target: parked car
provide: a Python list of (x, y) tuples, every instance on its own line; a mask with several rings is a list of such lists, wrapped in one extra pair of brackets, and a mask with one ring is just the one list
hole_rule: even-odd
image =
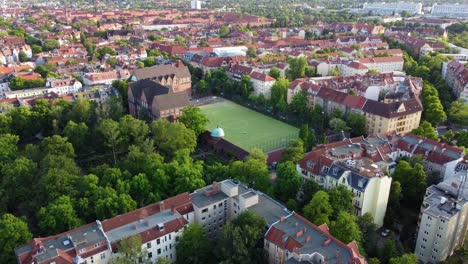
[(388, 235), (392, 232), (388, 229), (384, 229), (381, 233), (382, 238), (383, 237), (385, 237), (390, 236)]

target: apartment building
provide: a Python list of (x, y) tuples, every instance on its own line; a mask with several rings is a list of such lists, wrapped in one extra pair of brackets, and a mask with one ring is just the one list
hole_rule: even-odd
[(347, 245), (330, 235), (327, 224), (316, 226), (295, 212), (282, 217), (269, 228), (265, 236), (264, 243), (264, 247), (269, 264), (294, 263), (351, 263), (355, 264), (366, 263), (365, 259), (360, 255), (357, 244), (353, 241)]
[[(296, 245), (303, 243), (300, 256), (296, 250), (290, 255), (286, 250), (280, 261), (269, 257), (269, 263), (285, 263), (299, 257), (305, 259), (309, 256), (320, 256), (324, 263), (336, 260), (338, 251), (343, 252), (338, 255), (343, 259), (353, 261), (347, 263), (365, 264), (364, 258), (360, 255), (356, 244), (352, 242), (347, 245), (331, 236), (326, 225), (318, 227), (301, 217), (267, 195), (232, 180), (226, 180), (219, 183), (215, 182), (190, 194), (184, 193), (157, 203), (102, 221), (98, 221), (58, 235), (45, 238), (36, 238), (26, 245), (19, 247), (15, 250), (19, 264), (46, 263), (64, 263), (76, 264), (91, 263), (104, 264), (111, 263), (118, 254), (118, 243), (124, 239), (132, 236), (139, 235), (142, 241), (142, 249), (145, 254), (144, 259), (153, 262), (160, 257), (165, 258), (174, 263), (176, 259), (176, 246), (177, 240), (187, 225), (193, 223), (202, 225), (206, 230), (210, 238), (215, 238), (229, 220), (234, 218), (243, 211), (250, 210), (262, 217), (267, 221), (265, 240), (275, 243), (272, 237), (278, 238), (278, 234), (273, 236), (270, 232), (275, 229), (283, 231), (283, 227), (280, 223), (290, 223), (296, 219), (300, 220), (302, 226), (310, 228), (302, 237), (309, 237), (307, 244), (285, 232), (283, 237)], [(265, 243), (265, 249), (269, 255), (273, 257), (273, 244)]]
[(416, 97), (405, 101), (397, 101), (389, 103), (380, 102), (371, 100), (367, 100), (365, 105), (363, 106), (362, 110), (365, 114), (366, 118), (366, 129), (369, 134), (378, 134), (392, 131), (396, 131), (399, 133), (407, 133), (418, 127), (419, 125), (423, 108), (421, 103)]
[(101, 72), (93, 73), (95, 72), (89, 73), (85, 73), (83, 77), (84, 86), (85, 85), (89, 86), (92, 85), (97, 85), (101, 84), (106, 85), (111, 85), (114, 80), (125, 80), (129, 78), (130, 76), (129, 72), (126, 70), (120, 70), (118, 71)]
[(410, 157), (414, 155), (419, 155), (425, 158), (424, 168), (427, 174), (434, 173), (438, 173), (443, 180), (447, 180), (455, 176), (457, 167), (463, 160), (465, 154), (462, 149), (439, 142), (424, 138), (411, 134), (407, 134), (405, 135), (396, 135), (391, 138), (394, 149), (394, 158), (405, 157), (403, 156)]
[(457, 247), (463, 245), (467, 233), (468, 225), (468, 193), (467, 174), (466, 171), (459, 177), (454, 177), (440, 183), (427, 188), (418, 221), (418, 228), (415, 252), (419, 259), (423, 263), (438, 263), (443, 261), (452, 254)]
[(372, 12), (372, 14), (387, 15), (397, 15), (404, 11), (405, 11), (411, 14), (422, 14), (422, 3), (400, 2), (388, 2), (390, 3), (383, 2), (380, 3), (364, 3), (363, 7), (361, 11), (364, 12)]
[(465, 4), (437, 4), (437, 3), (432, 6), (431, 15), (433, 16), (440, 17), (461, 18), (468, 18), (468, 3), (467, 5), (465, 1)]
[(42, 238), (35, 238), (27, 244), (17, 248), (15, 252), (19, 264), (52, 263), (65, 263), (76, 264), (87, 263), (104, 264), (109, 263), (112, 253), (111, 243), (107, 238), (102, 228), (102, 223), (97, 221), (78, 228), (59, 234), (50, 237)]
[(354, 194), (353, 205), (355, 209), (354, 213), (357, 217), (369, 212), (374, 218), (374, 223), (381, 228), (386, 210), (392, 178), (387, 176), (383, 173), (388, 170), (392, 170), (395, 164), (388, 154), (391, 150), (387, 142), (378, 138), (366, 138), (359, 137), (344, 140), (326, 145), (306, 154), (304, 158), (298, 162), (297, 167), (298, 172), (306, 179), (312, 179), (325, 188), (330, 189), (339, 185), (343, 185)]
[(385, 57), (363, 58), (355, 60), (343, 60), (339, 59), (329, 60), (318, 60), (316, 63), (317, 74), (324, 76), (330, 76), (333, 71), (338, 70), (341, 77), (342, 76), (365, 75), (368, 71), (373, 70), (377, 71), (381, 73), (389, 73), (397, 71), (401, 72), (403, 69), (404, 59), (400, 56), (391, 56), (389, 57)]
[(345, 185), (354, 195), (353, 203), (356, 215), (361, 215), (367, 212), (373, 214), (376, 225), (382, 225), (388, 197), (388, 192), (392, 180), (382, 173), (388, 170), (391, 174), (396, 166), (396, 161), (403, 157), (411, 157), (418, 154), (425, 160), (423, 165), (426, 173), (439, 173), (441, 178), (445, 180), (453, 178), (464, 157), (464, 150), (438, 142), (422, 138), (412, 134), (400, 135), (396, 133), (389, 133), (384, 135), (376, 135), (365, 138), (361, 137), (351, 138), (321, 146), (306, 154), (297, 164), (297, 170), (304, 178), (313, 180), (325, 188), (329, 189), (341, 184)]
[(466, 68), (464, 64), (460, 63), (457, 59), (452, 61), (443, 63), (442, 72), (442, 77), (444, 78), (447, 85), (458, 98), (462, 98), (468, 101), (468, 68)]
[(261, 94), (263, 94), (267, 100), (271, 98), (271, 89), (274, 84), (276, 81), (275, 79), (267, 74), (258, 72), (252, 72), (250, 75), (254, 90), (253, 93), (254, 95), (258, 96)]

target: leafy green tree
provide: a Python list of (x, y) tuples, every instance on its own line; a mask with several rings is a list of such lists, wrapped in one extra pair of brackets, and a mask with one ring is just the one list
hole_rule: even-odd
[(118, 250), (119, 254), (113, 259), (112, 263), (119, 264), (124, 264), (145, 263), (150, 263), (152, 262), (146, 259), (147, 252), (141, 246), (142, 242), (141, 238), (139, 234), (133, 236), (125, 238), (120, 241), (118, 245)]
[(73, 159), (75, 156), (73, 145), (69, 143), (66, 137), (62, 137), (58, 135), (54, 135), (46, 138), (39, 144), (41, 153), (45, 156), (49, 155), (60, 156), (66, 158)]
[(338, 218), (339, 212), (345, 212), (351, 214), (354, 212), (354, 208), (352, 204), (353, 197), (353, 193), (346, 188), (346, 186), (342, 185), (338, 185), (330, 190), (329, 192), (330, 198), (330, 203), (334, 211), (333, 218), (334, 219)]
[(450, 106), (448, 110), (448, 114), (449, 120), (455, 123), (460, 125), (467, 126), (468, 124), (468, 103), (466, 103), (464, 99), (458, 99), (450, 104)]
[(124, 80), (123, 81), (119, 80), (116, 80), (112, 82), (112, 87), (117, 90), (118, 93), (120, 98), (122, 98), (122, 105), (124, 106), (125, 112), (128, 112), (128, 81)]
[(251, 58), (255, 58), (257, 55), (257, 51), (255, 47), (253, 46), (252, 46), (248, 48), (247, 52), (247, 56), (249, 56)]
[(69, 230), (73, 229), (83, 224), (81, 220), (78, 218), (73, 206), (71, 199), (67, 196), (62, 196), (57, 199), (49, 204), (47, 207), (43, 207), (39, 210), (38, 215), (39, 222), (38, 224), (41, 229), (45, 231), (47, 235), (51, 235), (63, 232)]
[(308, 101), (306, 93), (304, 91), (300, 91), (300, 92), (295, 94), (292, 99), (291, 103), (289, 104), (289, 108), (290, 112), (298, 114), (300, 116), (305, 116), (308, 110)]
[(0, 161), (3, 162), (10, 161), (17, 157), (18, 153), (18, 149), (17, 145), (19, 141), (19, 137), (17, 135), (7, 134), (0, 134)]
[(419, 263), (418, 260), (417, 256), (413, 253), (414, 254), (405, 254), (399, 257), (393, 258), (392, 257), (389, 261), (390, 264), (415, 264)]
[(27, 223), (23, 219), (15, 217), (11, 214), (3, 214), (0, 220), (0, 259), (2, 259), (2, 262), (9, 263), (16, 263), (15, 253), (14, 251), (16, 247), (23, 245), (28, 242), (32, 239), (32, 235), (28, 228)]
[(289, 81), (286, 79), (278, 79), (273, 85), (271, 89), (271, 103), (275, 111), (280, 111), (282, 112), (286, 109), (280, 106), (285, 106), (287, 105), (286, 101), (287, 97), (287, 89), (289, 85)]
[(207, 236), (205, 228), (199, 225), (191, 224), (185, 229), (180, 237), (176, 246), (177, 264), (198, 264), (211, 263), (213, 262), (212, 257), (212, 246)]
[(185, 109), (184, 107), (182, 114), (179, 118), (179, 121), (184, 124), (186, 128), (190, 129), (195, 132), (197, 136), (206, 131), (206, 126), (210, 120), (201, 112), (200, 108), (196, 107), (186, 107)]
[(245, 98), (247, 98), (254, 89), (253, 86), (253, 84), (249, 75), (243, 75), (239, 85), (240, 85), (240, 94)]
[(438, 139), (438, 135), (436, 132), (436, 131), (430, 122), (424, 121), (418, 126), (420, 127), (413, 129), (411, 133), (426, 138), (437, 141)]
[(262, 218), (251, 211), (245, 211), (241, 213), (234, 219), (228, 222), (224, 227), (218, 241), (219, 255), (219, 262), (224, 263), (254, 263), (258, 261), (264, 246), (259, 242), (263, 237), (267, 224), (264, 218)]
[(270, 76), (276, 79), (279, 79), (281, 77), (281, 73), (279, 69), (275, 66), (273, 66), (270, 70), (268, 74)]
[(187, 149), (191, 152), (193, 152), (196, 146), (197, 139), (194, 131), (187, 128), (184, 124), (180, 123), (174, 124), (164, 119), (160, 119), (155, 121), (151, 125), (151, 129), (153, 136), (154, 142), (157, 149), (168, 156), (173, 156), (176, 151), (182, 149)]
[(210, 89), (208, 83), (203, 79), (196, 84), (195, 89), (196, 93), (200, 95), (205, 95), (209, 93)]
[(123, 214), (136, 209), (137, 203), (133, 200), (131, 196), (127, 194), (118, 194), (114, 189), (110, 187), (104, 188), (99, 188), (94, 191), (96, 192), (92, 194), (95, 202), (94, 208), (97, 219), (105, 219), (113, 217), (119, 214)]
[(352, 132), (353, 135), (358, 136), (364, 135), (366, 131), (366, 117), (363, 115), (356, 113), (351, 112), (347, 115), (346, 119), (346, 123), (348, 127), (352, 128), (351, 132)]
[(71, 107), (68, 118), (73, 121), (77, 123), (81, 123), (82, 122), (86, 123), (89, 127), (93, 126), (95, 121), (95, 110), (97, 106), (96, 106), (95, 102), (93, 102), (87, 99), (83, 99), (81, 98), (76, 100), (75, 101)]
[(96, 50), (96, 56), (100, 59), (106, 55), (107, 54), (113, 56), (117, 55), (117, 52), (112, 48), (107, 46)]
[(4, 134), (11, 133), (12, 130), (11, 126), (12, 120), (10, 116), (3, 114), (4, 115), (0, 115), (0, 134)]
[(117, 161), (117, 153), (119, 144), (122, 142), (122, 138), (121, 133), (119, 129), (119, 123), (115, 121), (108, 119), (106, 119), (101, 121), (98, 125), (98, 130), (102, 136), (104, 141), (105, 146), (111, 149), (114, 163), (118, 162)]
[[(17, 207), (30, 200), (31, 196), (30, 183), (35, 181), (37, 176), (37, 164), (34, 162), (24, 157), (17, 157), (14, 161), (4, 164), (1, 170), (2, 180), (0, 189), (4, 190), (5, 205), (9, 211), (14, 211)], [(0, 142), (0, 144), (2, 151), (6, 151), (5, 150)]]
[(317, 191), (311, 200), (309, 204), (304, 207), (304, 216), (310, 221), (316, 225), (320, 225), (324, 223), (329, 224), (331, 220), (329, 220), (333, 213), (333, 209), (330, 203), (330, 197), (328, 193), (324, 191)]
[(60, 45), (58, 41), (54, 39), (47, 39), (43, 42), (42, 47), (43, 51), (49, 51), (54, 50), (54, 49), (59, 47)]
[(425, 190), (427, 187), (426, 178), (426, 174), (422, 165), (418, 163), (413, 167), (406, 161), (400, 160), (397, 165), (394, 172), (393, 179), (400, 182), (402, 190), (403, 196), (403, 201), (408, 204), (416, 206), (419, 206), (420, 202), (424, 196)]
[(372, 255), (373, 256), (377, 255), (377, 237), (376, 233), (377, 227), (375, 223), (374, 224), (374, 219), (370, 213), (365, 213), (365, 214), (357, 218), (357, 223), (362, 233), (362, 242), (363, 248), (368, 255)]
[(21, 50), (18, 55), (18, 58), (20, 62), (25, 62), (29, 60), (29, 58), (26, 53), (22, 50)]
[(14, 134), (19, 135), (22, 140), (29, 139), (37, 132), (35, 124), (33, 120), (33, 116), (29, 108), (23, 106), (19, 106), (21, 107), (16, 107), (10, 110), (7, 114), (12, 120), (11, 125)]
[(399, 209), (400, 205), (400, 202), (402, 198), (402, 190), (400, 182), (396, 180), (393, 180), (391, 185), (389, 197), (388, 202), (389, 206), (396, 209)]
[(293, 162), (297, 162), (302, 159), (303, 159), (304, 155), (304, 145), (301, 139), (294, 139), (296, 140), (291, 140), (290, 144), (282, 153), (281, 158), (281, 162), (289, 161)]
[(64, 134), (73, 146), (74, 150), (75, 148), (78, 153), (80, 153), (85, 150), (88, 143), (89, 143), (88, 138), (90, 134), (89, 131), (88, 126), (84, 123), (83, 122), (78, 124), (72, 121), (69, 121), (67, 125), (65, 127), (63, 132)]
[(128, 146), (133, 145), (137, 146), (141, 146), (145, 144), (145, 140), (149, 133), (149, 126), (143, 121), (135, 118), (129, 115), (126, 115), (119, 119), (119, 127), (120, 133), (122, 140), (123, 145)]
[(266, 193), (270, 193), (271, 191), (270, 175), (267, 167), (265, 163), (256, 159), (248, 159), (244, 161), (236, 161), (232, 163), (229, 170), (231, 177), (245, 183), (251, 187), (259, 190)]
[(368, 264), (380, 264), (381, 263), (379, 259), (377, 258), (371, 258), (368, 260)]
[(221, 26), (219, 30), (219, 33), (218, 33), (221, 38), (229, 38), (230, 36), (230, 29), (226, 26)]
[(423, 86), (422, 99), (422, 103), (424, 110), (424, 114), (425, 120), (432, 124), (434, 126), (445, 120), (447, 116), (444, 110), (440, 99), (439, 98), (439, 94), (437, 90), (430, 83), (424, 82)]
[(455, 134), (455, 139), (457, 140), (457, 144), (458, 146), (462, 146), (466, 148), (468, 148), (468, 132), (462, 131), (460, 131)]
[(173, 195), (185, 192), (192, 192), (197, 189), (201, 188), (205, 186), (205, 182), (203, 180), (203, 166), (201, 161), (194, 161), (190, 156), (190, 151), (187, 149), (182, 149), (175, 152), (174, 159), (171, 163), (167, 164), (166, 169), (166, 173), (173, 179), (171, 179), (175, 186), (171, 186), (174, 191)]
[(292, 81), (298, 78), (302, 78), (305, 77), (305, 72), (306, 68), (308, 65), (306, 60), (303, 56), (298, 58), (290, 58), (288, 62), (289, 62), (289, 68), (286, 72), (286, 76), (288, 76), (288, 79)]
[(11, 90), (15, 91), (16, 90), (21, 90), (27, 88), (26, 85), (26, 80), (24, 78), (18, 77), (13, 77), (10, 81), (10, 85), (9, 85)]
[(32, 52), (33, 54), (37, 54), (43, 52), (43, 50), (41, 46), (36, 44), (32, 44), (34, 45), (31, 45)]
[(389, 263), (389, 260), (393, 258), (397, 258), (399, 255), (399, 253), (393, 233), (385, 243), (381, 255), (381, 259), (383, 263)]
[(301, 178), (297, 172), (295, 163), (290, 161), (286, 161), (278, 164), (276, 170), (277, 174), (277, 178), (275, 188), (275, 194), (281, 201), (286, 202), (291, 198), (295, 198), (301, 185)]
[(339, 132), (346, 131), (347, 131), (351, 128), (349, 127), (348, 127), (345, 121), (339, 118), (334, 118), (330, 120), (329, 125), (332, 130), (339, 133)]
[(346, 244), (355, 241), (359, 245), (361, 245), (362, 239), (362, 233), (356, 221), (355, 216), (346, 212), (342, 211), (338, 213), (336, 221), (332, 222), (330, 229), (330, 233), (335, 237)]

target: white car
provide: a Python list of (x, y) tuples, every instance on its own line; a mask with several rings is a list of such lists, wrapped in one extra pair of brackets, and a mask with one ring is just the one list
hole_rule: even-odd
[(390, 233), (391, 231), (389, 229), (385, 229), (381, 232), (381, 236), (383, 237), (387, 237)]

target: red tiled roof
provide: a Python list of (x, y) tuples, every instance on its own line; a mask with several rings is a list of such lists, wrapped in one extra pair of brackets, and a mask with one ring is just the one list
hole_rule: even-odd
[(252, 79), (261, 80), (259, 81), (267, 82), (274, 81), (276, 80), (272, 77), (266, 74), (258, 72), (252, 72), (250, 75)]

